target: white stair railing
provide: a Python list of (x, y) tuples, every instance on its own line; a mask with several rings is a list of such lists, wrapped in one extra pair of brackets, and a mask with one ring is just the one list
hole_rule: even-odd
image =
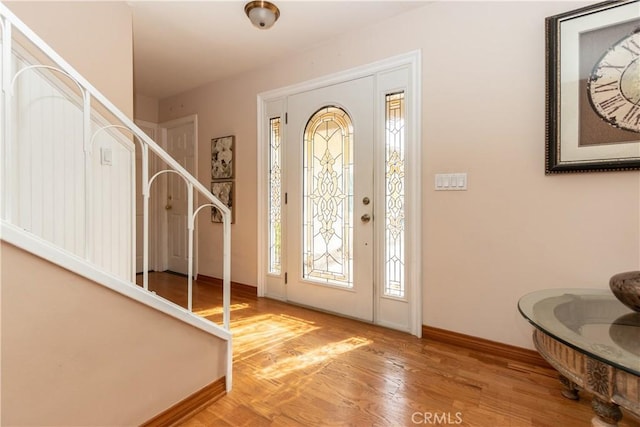
[[(187, 191), (188, 265), (188, 299), (187, 310), (191, 313), (193, 306), (193, 234), (197, 216), (205, 207), (215, 207), (222, 213), (223, 235), (222, 249), (223, 253), (223, 328), (230, 331), (230, 272), (231, 214), (229, 208), (216, 197), (136, 125), (7, 8), (0, 2), (0, 24), (2, 37), (1, 72), (2, 103), (0, 107), (2, 154), (0, 174), (2, 181), (0, 208), (2, 220), (30, 232), (40, 226), (33, 224), (48, 220), (34, 217), (35, 205), (47, 206), (46, 202), (30, 200), (24, 193), (23, 183), (24, 177), (34, 173), (44, 161), (60, 176), (64, 176), (65, 170), (55, 170), (57, 151), (65, 148), (50, 147), (52, 158), (37, 161), (43, 154), (19, 145), (17, 137), (19, 132), (37, 132), (30, 128), (25, 131), (24, 117), (35, 114), (31, 101), (25, 106), (19, 103), (17, 92), (30, 90), (27, 83), (20, 83), (26, 76), (34, 73), (40, 81), (57, 87), (56, 91), (41, 98), (66, 99), (70, 116), (77, 116), (82, 124), (73, 124), (81, 129), (81, 147), (76, 147), (83, 157), (84, 171), (70, 181), (81, 181), (83, 185), (61, 191), (61, 197), (69, 199), (68, 206), (83, 202), (83, 211), (70, 226), (80, 229), (77, 240), (84, 240), (81, 244), (70, 243), (72, 250), (57, 242), (65, 239), (59, 231), (44, 230), (39, 236), (83, 258), (92, 265), (99, 265), (96, 246), (92, 240), (101, 219), (96, 219), (96, 198), (101, 196), (96, 187), (102, 184), (95, 165), (97, 161), (110, 162), (111, 150), (97, 157), (96, 141), (106, 137), (112, 143), (120, 143), (125, 147), (124, 164), (135, 158), (135, 148), (131, 148), (131, 135), (141, 150), (141, 177), (140, 190), (143, 197), (143, 288), (148, 291), (149, 249), (149, 203), (152, 184), (159, 175), (167, 173), (177, 174), (184, 180)], [(131, 201), (128, 206), (129, 237), (125, 239), (130, 250), (126, 251), (126, 272), (121, 274), (135, 287), (135, 260), (136, 256), (135, 231), (135, 159), (124, 173), (131, 182)], [(168, 168), (149, 177), (149, 156), (152, 151)], [(42, 186), (50, 185), (45, 178), (31, 186), (46, 197), (56, 198)], [(194, 209), (195, 191), (206, 202)], [(44, 110), (36, 121), (28, 125), (37, 127), (46, 115)], [(123, 233), (116, 226), (111, 229), (111, 237), (116, 238), (115, 233)], [(60, 83), (67, 78), (71, 83)], [(59, 217), (51, 221), (64, 221)], [(226, 380), (230, 386), (230, 374)]]

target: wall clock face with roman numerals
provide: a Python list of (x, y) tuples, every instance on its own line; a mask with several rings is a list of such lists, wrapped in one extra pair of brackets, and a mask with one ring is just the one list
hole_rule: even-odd
[(609, 124), (618, 128), (634, 132), (640, 132), (640, 27), (635, 32), (619, 41), (609, 48), (595, 66), (588, 80), (588, 92), (590, 101), (596, 113)]

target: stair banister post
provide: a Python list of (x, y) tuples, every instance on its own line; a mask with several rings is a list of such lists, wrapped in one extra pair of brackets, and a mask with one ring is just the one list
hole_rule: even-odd
[(11, 52), (12, 48), (12, 24), (4, 17), (2, 17), (2, 79), (3, 101), (3, 135), (2, 133), (4, 151), (0, 166), (3, 199), (0, 202), (2, 210), (0, 212), (3, 218), (11, 222), (13, 218), (13, 208), (9, 202), (13, 199), (13, 194), (14, 172), (16, 168), (13, 153), (14, 144), (11, 135), (11, 80), (12, 56)]
[(188, 226), (188, 310), (192, 312), (192, 302), (193, 272), (193, 244), (194, 222), (195, 224), (193, 209), (193, 185), (191, 182), (187, 182), (188, 194), (187, 210)]
[(92, 181), (92, 147), (91, 122), (91, 94), (85, 89), (81, 87), (83, 100), (83, 136), (84, 146), (85, 168), (85, 239), (85, 259), (89, 261), (94, 261), (92, 258), (92, 245), (93, 241), (92, 234), (92, 197), (91, 193)]
[(231, 294), (230, 283), (231, 261), (231, 213), (227, 211), (225, 214), (223, 211), (223, 293), (223, 326), (228, 332), (230, 329), (230, 310)]
[(141, 183), (143, 199), (143, 288), (148, 291), (149, 251), (149, 207), (150, 187), (148, 173), (148, 168), (149, 164), (148, 159), (148, 146), (144, 141), (140, 140), (141, 144), (142, 162), (142, 174)]
[(227, 363), (226, 378), (225, 385), (227, 393), (230, 393), (232, 389), (232, 384), (233, 362), (233, 345), (231, 339), (227, 341)]

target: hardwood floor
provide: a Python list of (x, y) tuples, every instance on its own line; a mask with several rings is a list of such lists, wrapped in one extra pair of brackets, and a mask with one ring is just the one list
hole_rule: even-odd
[[(245, 291), (235, 291), (232, 296), (232, 330), (234, 338), (234, 366), (233, 391), (183, 424), (187, 426), (382, 426), (449, 425), (499, 427), (547, 426), (551, 427), (590, 426), (593, 415), (588, 394), (577, 402), (563, 398), (555, 370), (516, 363), (510, 360), (441, 343), (418, 339), (407, 334), (266, 299), (259, 299)], [(221, 322), (219, 286), (210, 283), (194, 282), (194, 310), (216, 322)], [(186, 302), (186, 278), (168, 274), (150, 274), (150, 289), (183, 306)], [(640, 427), (640, 423), (625, 412), (620, 427)]]

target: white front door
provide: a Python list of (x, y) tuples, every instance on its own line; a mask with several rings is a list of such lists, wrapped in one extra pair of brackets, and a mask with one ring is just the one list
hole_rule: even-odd
[[(167, 216), (168, 251), (168, 270), (186, 275), (188, 271), (188, 263), (187, 192), (187, 188), (184, 178), (172, 173), (167, 175), (167, 197), (165, 208)], [(167, 152), (181, 165), (189, 172), (193, 174), (195, 169), (194, 124), (190, 122), (166, 128), (166, 140)]]
[(367, 321), (374, 321), (373, 216), (373, 166), (374, 112), (373, 102), (374, 80), (372, 75), (354, 80), (290, 96), (287, 101), (288, 119), (286, 134), (287, 217), (288, 278), (286, 299), (292, 302)]

